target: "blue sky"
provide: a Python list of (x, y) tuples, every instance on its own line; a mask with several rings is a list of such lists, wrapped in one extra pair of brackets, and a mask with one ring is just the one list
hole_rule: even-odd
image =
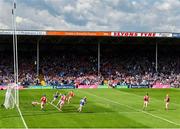
[[(180, 32), (180, 0), (16, 0), (17, 4), (16, 14), (17, 28), (25, 30), (72, 30), (79, 31), (83, 30), (92, 31), (144, 31), (167, 32)], [(13, 0), (0, 0), (0, 29), (11, 29), (12, 17), (11, 15), (12, 3)]]

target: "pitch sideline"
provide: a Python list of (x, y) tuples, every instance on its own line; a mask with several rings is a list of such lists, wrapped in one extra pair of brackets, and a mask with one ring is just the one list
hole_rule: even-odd
[[(15, 105), (17, 108), (19, 114), (25, 127), (25, 129), (28, 129), (28, 127), (23, 116), (21, 111), (18, 105), (16, 103)], [(14, 97), (12, 95), (13, 100), (15, 101)]]
[[(180, 126), (180, 124), (174, 122), (169, 120), (156, 115), (154, 115), (150, 113), (140, 110), (138, 110), (128, 105), (116, 102), (117, 101), (113, 101), (109, 99), (101, 97), (91, 93), (84, 91), (82, 91), (92, 96), (99, 97), (97, 98), (103, 99), (110, 102), (124, 106), (125, 106), (136, 111), (139, 111), (143, 113), (154, 117), (162, 120), (175, 125), (178, 126)], [(80, 92), (82, 92), (81, 90)]]
[(16, 105), (17, 108), (21, 118), (25, 127), (25, 129), (28, 129), (28, 127), (23, 116), (21, 111), (19, 107)]
[[(115, 89), (115, 91), (125, 94), (133, 95), (139, 97), (143, 98), (142, 97), (142, 96), (132, 93), (125, 92), (123, 91), (119, 91)], [(164, 102), (156, 98), (153, 98), (153, 100), (158, 101), (162, 103)], [(175, 105), (179, 107), (180, 107), (180, 105), (176, 103), (171, 102), (171, 104)]]

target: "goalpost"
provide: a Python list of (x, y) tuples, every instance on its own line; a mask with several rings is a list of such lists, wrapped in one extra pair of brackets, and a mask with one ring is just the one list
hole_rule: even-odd
[(15, 0), (13, 0), (12, 18), (12, 22), (13, 34), (13, 51), (14, 67), (14, 83), (10, 83), (7, 87), (6, 94), (5, 93), (4, 107), (7, 109), (11, 109), (15, 107), (15, 106), (19, 107), (19, 97), (18, 82), (18, 58), (17, 43), (16, 25), (16, 13), (15, 15), (16, 11), (15, 12), (16, 8), (16, 4)]
[(5, 93), (4, 107), (7, 109), (11, 109), (17, 107), (17, 109), (24, 125), (25, 129), (28, 129), (28, 127), (26, 123), (19, 107), (19, 95), (18, 78), (18, 58), (17, 41), (16, 24), (16, 0), (13, 0), (12, 18), (13, 37), (13, 51), (14, 67), (14, 83), (10, 83), (7, 87), (6, 94)]
[(13, 37), (13, 51), (14, 67), (14, 83), (10, 83), (7, 87), (6, 94), (5, 93), (4, 107), (7, 109), (11, 109), (17, 107), (17, 109), (24, 125), (25, 127), (25, 129), (28, 129), (28, 127), (26, 123), (19, 107), (19, 96), (18, 79), (18, 58), (17, 41), (16, 24), (16, 0), (13, 0), (12, 18)]
[(11, 109), (15, 107), (15, 104), (17, 104), (17, 99), (16, 101), (17, 97), (16, 98), (17, 94), (16, 91), (17, 93), (16, 89), (17, 90), (16, 86), (17, 87), (15, 83), (12, 83), (7, 86), (7, 90), (5, 95), (4, 106), (6, 109)]

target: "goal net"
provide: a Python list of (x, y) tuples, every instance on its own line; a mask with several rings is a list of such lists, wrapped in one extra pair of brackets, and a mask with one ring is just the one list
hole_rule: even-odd
[(8, 85), (7, 88), (5, 96), (4, 105), (4, 106), (6, 109), (10, 109), (14, 108), (16, 103), (17, 103), (17, 85), (14, 83), (12, 83)]

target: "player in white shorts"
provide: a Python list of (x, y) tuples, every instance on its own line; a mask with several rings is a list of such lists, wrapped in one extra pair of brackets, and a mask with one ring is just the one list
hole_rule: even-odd
[(66, 95), (62, 95), (60, 99), (60, 101), (59, 101), (57, 106), (59, 106), (59, 111), (62, 111), (62, 107), (64, 106), (66, 98)]
[(60, 92), (57, 91), (54, 95), (53, 100), (52, 99), (51, 104), (55, 102), (58, 98), (58, 97), (62, 95), (58, 93)]
[(69, 92), (69, 94), (67, 95), (67, 99), (69, 105), (70, 101), (74, 96), (75, 95), (73, 91)]
[(76, 110), (79, 112), (81, 112), (83, 107), (86, 103), (87, 99), (86, 97), (82, 98), (80, 101), (80, 105), (78, 109)]
[(148, 92), (144, 97), (144, 98), (143, 110), (145, 110), (147, 108), (149, 101), (150, 98), (149, 97)]

